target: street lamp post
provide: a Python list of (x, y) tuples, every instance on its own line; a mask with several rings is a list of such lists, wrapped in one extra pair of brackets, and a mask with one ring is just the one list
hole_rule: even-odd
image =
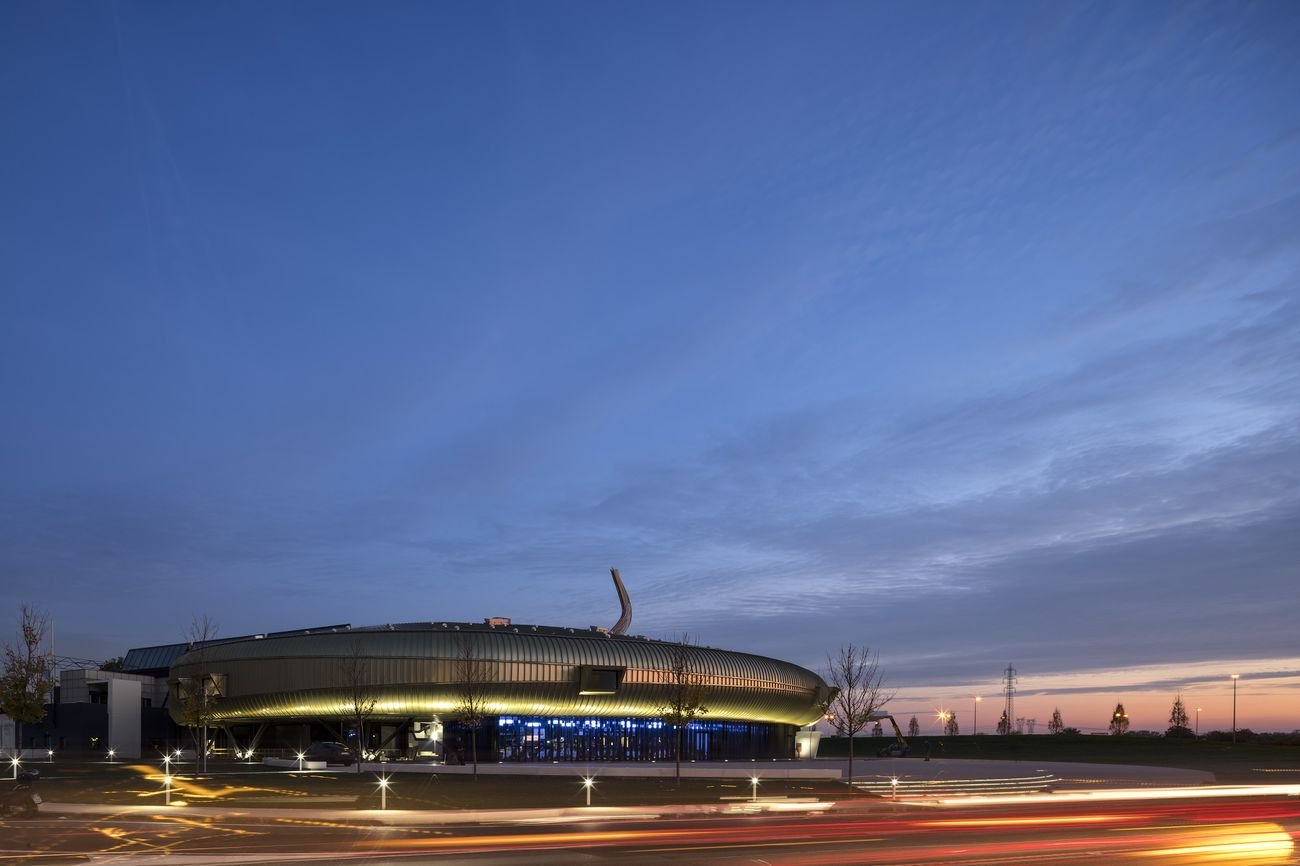
[(974, 697), (974, 709), (973, 716), (972, 735), (978, 735), (978, 708), (979, 704), (982, 700), (981, 696), (978, 695)]
[(1196, 728), (1195, 733), (1198, 738), (1199, 736), (1199, 717), (1202, 708), (1198, 707), (1196, 709)]
[(1235, 746), (1237, 740), (1237, 682), (1239, 678), (1239, 674), (1233, 673), (1231, 675), (1233, 690), (1232, 728), (1232, 741)]

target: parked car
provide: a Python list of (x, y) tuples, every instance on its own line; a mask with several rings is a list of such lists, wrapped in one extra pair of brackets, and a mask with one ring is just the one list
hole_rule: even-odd
[(311, 761), (324, 761), (328, 764), (339, 764), (350, 767), (355, 761), (355, 756), (347, 746), (341, 743), (321, 741), (323, 742), (314, 742), (309, 745), (304, 754), (305, 759)]

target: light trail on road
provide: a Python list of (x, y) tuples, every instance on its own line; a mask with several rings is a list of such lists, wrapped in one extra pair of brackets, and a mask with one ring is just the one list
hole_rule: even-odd
[(508, 864), (531, 863), (768, 863), (774, 866), (906, 866), (1111, 864), (1280, 866), (1295, 863), (1295, 843), (1300, 830), (1300, 798), (1281, 786), (1267, 789), (1216, 789), (1217, 797), (1184, 797), (1177, 789), (1165, 800), (1149, 795), (1133, 799), (1021, 797), (1010, 803), (964, 802), (958, 807), (872, 801), (817, 814), (718, 815), (617, 821), (606, 814), (547, 826), (507, 823), (468, 825), (423, 825), (371, 825), (377, 813), (358, 812), (356, 821), (279, 815), (257, 818), (242, 810), (175, 812), (8, 822), (0, 831), (6, 844), (22, 838), (22, 845), (0, 844), (0, 863), (37, 862), (53, 857), (89, 856), (110, 865), (124, 857), (162, 856), (181, 865), (194, 858), (220, 858), (239, 863), (358, 860), (373, 863)]

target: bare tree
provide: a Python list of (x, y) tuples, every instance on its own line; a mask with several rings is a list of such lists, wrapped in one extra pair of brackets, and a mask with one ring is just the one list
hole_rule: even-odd
[(917, 717), (913, 715), (908, 724), (908, 736), (914, 738), (918, 737), (920, 733), (920, 726)]
[(185, 633), (188, 645), (189, 665), (193, 671), (194, 676), (177, 678), (177, 695), (182, 723), (190, 728), (195, 740), (202, 772), (207, 773), (208, 741), (208, 729), (215, 716), (216, 707), (224, 692), (224, 684), (221, 677), (212, 673), (209, 664), (209, 645), (217, 637), (218, 625), (209, 615), (200, 616), (195, 615)]
[(1054, 708), (1053, 713), (1048, 725), (1049, 733), (1054, 735), (1063, 733), (1065, 729), (1061, 713), (1059, 708)]
[(454, 711), (461, 723), (470, 733), (474, 778), (478, 776), (477, 747), (478, 731), (487, 714), (486, 687), (489, 681), (489, 666), (479, 656), (471, 635), (462, 632), (455, 667), (455, 684), (459, 702)]
[(658, 707), (658, 714), (665, 723), (674, 727), (675, 786), (680, 787), (681, 758), (685, 733), (691, 723), (709, 712), (705, 703), (707, 699), (706, 675), (700, 669), (697, 648), (687, 634), (683, 634), (679, 642), (669, 644), (668, 676), (668, 689), (664, 702)]
[(366, 747), (366, 724), (377, 704), (377, 694), (372, 681), (370, 662), (365, 656), (360, 638), (353, 638), (349, 654), (344, 660), (342, 667), (342, 674), (347, 694), (346, 710), (353, 723), (357, 738), (357, 755), (354, 763), (357, 773), (361, 773)]
[(957, 719), (957, 714), (954, 712), (949, 712), (945, 714), (945, 722), (943, 731), (945, 736), (959, 736), (959, 725)]
[(53, 656), (43, 647), (49, 628), (49, 621), (46, 615), (27, 605), (23, 605), (20, 612), (18, 641), (4, 646), (4, 668), (0, 676), (0, 708), (15, 721), (15, 746), (17, 755), (22, 751), (22, 727), (24, 723), (37, 723), (45, 717), (45, 705), (53, 686)]
[(826, 719), (840, 735), (848, 738), (849, 765), (848, 777), (851, 782), (853, 775), (854, 737), (874, 721), (874, 717), (893, 697), (893, 693), (885, 691), (877, 653), (850, 643), (840, 648), (836, 656), (827, 655), (827, 679), (833, 688), (831, 697), (826, 707)]

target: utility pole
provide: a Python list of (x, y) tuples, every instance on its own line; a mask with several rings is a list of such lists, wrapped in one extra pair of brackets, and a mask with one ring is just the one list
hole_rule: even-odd
[(1237, 682), (1239, 678), (1239, 674), (1233, 673), (1231, 676), (1233, 690), (1232, 707), (1232, 741), (1235, 746), (1237, 740)]
[(1015, 668), (1009, 663), (1003, 677), (1005, 697), (1005, 717), (1008, 721), (1008, 733), (1010, 730), (1010, 726), (1015, 723), (1014, 706), (1014, 695), (1016, 690), (1015, 686), (1018, 681)]

